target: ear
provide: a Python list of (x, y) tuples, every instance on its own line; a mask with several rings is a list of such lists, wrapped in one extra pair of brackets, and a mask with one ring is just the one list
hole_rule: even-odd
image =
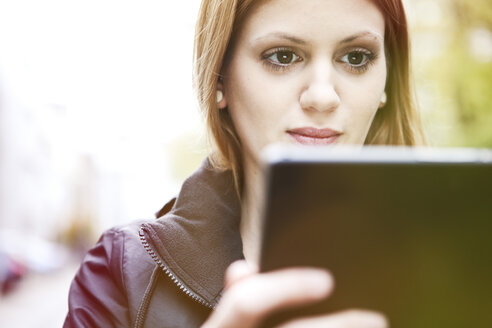
[(379, 106), (379, 108), (383, 108), (386, 105), (387, 101), (387, 96), (386, 92), (382, 92), (384, 93), (382, 94)]
[(216, 93), (217, 95), (216, 102), (217, 100), (217, 108), (219, 109), (223, 109), (227, 107), (227, 103), (226, 96), (224, 91), (223, 78), (220, 76), (218, 80)]

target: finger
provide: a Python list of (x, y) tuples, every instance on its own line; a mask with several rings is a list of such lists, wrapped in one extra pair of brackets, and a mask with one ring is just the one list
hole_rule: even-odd
[(307, 327), (312, 328), (385, 328), (389, 327), (386, 317), (379, 313), (369, 311), (355, 310), (351, 310), (334, 314), (324, 315), (315, 317), (303, 318), (290, 321), (289, 322), (276, 327), (277, 328), (303, 328)]
[(228, 309), (224, 309), (229, 313), (235, 313), (235, 318), (239, 323), (243, 320), (256, 324), (269, 314), (278, 310), (290, 308), (315, 302), (323, 299), (327, 297), (333, 288), (333, 280), (331, 276), (327, 271), (318, 269), (285, 269), (274, 272), (256, 275), (238, 284), (231, 286), (229, 293), (225, 293), (223, 301), (227, 304)]
[(255, 266), (250, 264), (244, 260), (240, 260), (232, 263), (227, 269), (225, 276), (225, 289), (227, 290), (232, 285), (258, 272), (258, 268)]

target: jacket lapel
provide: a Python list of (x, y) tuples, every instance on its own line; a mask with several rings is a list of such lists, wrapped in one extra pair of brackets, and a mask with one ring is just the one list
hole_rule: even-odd
[(155, 221), (144, 225), (144, 229), (147, 239), (161, 258), (172, 272), (190, 289), (214, 306), (218, 301), (223, 288), (224, 274), (227, 267), (234, 261), (243, 258), (241, 238), (239, 230), (240, 214), (240, 202), (234, 187), (231, 171), (219, 171), (213, 168), (207, 158), (198, 170), (185, 181), (179, 194), (170, 211)]

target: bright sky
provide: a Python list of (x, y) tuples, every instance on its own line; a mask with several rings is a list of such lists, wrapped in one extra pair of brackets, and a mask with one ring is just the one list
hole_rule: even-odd
[(31, 92), (48, 105), (55, 105), (66, 108), (76, 135), (83, 136), (83, 140), (77, 140), (82, 148), (91, 149), (98, 148), (102, 139), (127, 137), (138, 129), (140, 137), (146, 139), (150, 136), (166, 140), (197, 123), (197, 112), (191, 91), (191, 68), (193, 33), (198, 1), (174, 2), (151, 0), (138, 1), (64, 0), (1, 0), (0, 5), (0, 32), (2, 43), (2, 56), (17, 70), (11, 74), (16, 79), (27, 79)]
[[(22, 194), (30, 197), (44, 193), (45, 200), (32, 212), (51, 213), (46, 207), (51, 201), (53, 208), (64, 201), (64, 190), (55, 187), (76, 170), (82, 153), (93, 160), (98, 172), (106, 175), (103, 185), (110, 185), (108, 193), (119, 199), (112, 206), (123, 206), (119, 212), (125, 220), (150, 214), (176, 192), (176, 181), (172, 181), (163, 147), (182, 135), (196, 132), (201, 122), (191, 85), (191, 70), (194, 27), (200, 1), (124, 0), (0, 0), (0, 71), (2, 118), (2, 134), (6, 143), (6, 150), (15, 157), (4, 168), (11, 182), (2, 182), (13, 202), (4, 200), (4, 214), (19, 214), (17, 208), (27, 208), (18, 200)], [(25, 187), (15, 192), (20, 180), (33, 181), (19, 167), (25, 164), (46, 177), (40, 180), (32, 196)], [(50, 165), (32, 162), (43, 159), (49, 153)], [(108, 181), (125, 175), (124, 182), (114, 183)], [(109, 199), (103, 197), (99, 202), (109, 203)], [(108, 212), (107, 218), (116, 216)], [(108, 224), (118, 223), (110, 219)]]

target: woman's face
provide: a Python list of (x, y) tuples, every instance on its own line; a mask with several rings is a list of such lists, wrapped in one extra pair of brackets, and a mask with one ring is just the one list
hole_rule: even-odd
[(225, 98), (218, 106), (228, 108), (245, 152), (245, 159), (257, 162), (259, 153), (263, 147), (273, 142), (287, 142), (305, 144), (341, 144), (362, 145), (377, 111), (384, 91), (387, 71), (384, 47), (384, 18), (378, 9), (368, 0), (269, 0), (257, 6), (250, 12), (238, 34), (223, 72), (224, 80), (218, 87), (223, 89)]

